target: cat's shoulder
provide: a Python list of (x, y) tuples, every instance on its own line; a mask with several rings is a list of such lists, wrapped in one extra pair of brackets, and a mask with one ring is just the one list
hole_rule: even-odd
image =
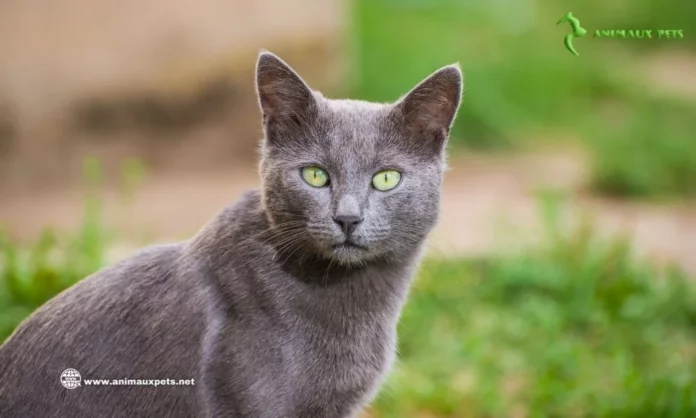
[(240, 237), (250, 233), (256, 230), (267, 228), (267, 219), (263, 208), (261, 191), (256, 190), (246, 192), (236, 201), (220, 210), (191, 240), (188, 246), (189, 250), (214, 245), (216, 246), (226, 242), (234, 241), (234, 237)]
[(110, 264), (81, 280), (54, 298), (56, 302), (71, 303), (84, 302), (88, 299), (108, 300), (113, 299), (112, 295), (122, 295), (127, 294), (142, 295), (146, 294), (141, 290), (149, 290), (166, 282), (171, 282), (177, 271), (179, 259), (185, 244), (181, 242), (151, 245), (138, 250), (129, 256)]
[(258, 190), (250, 190), (243, 193), (239, 199), (225, 207), (221, 210), (216, 218), (217, 219), (227, 222), (231, 221), (238, 224), (242, 224), (245, 221), (254, 220), (258, 218), (258, 216), (263, 214), (262, 193)]

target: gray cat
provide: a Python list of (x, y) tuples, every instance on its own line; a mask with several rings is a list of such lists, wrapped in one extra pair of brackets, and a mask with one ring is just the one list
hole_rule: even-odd
[[(262, 191), (248, 193), (237, 203), (224, 209), (190, 241), (150, 247), (85, 279), (53, 298), (28, 318), (0, 348), (0, 417), (49, 417), (266, 417), (270, 418), (355, 417), (375, 395), (395, 358), (396, 326), (427, 235), (436, 223), (447, 138), (460, 102), (463, 78), (457, 65), (447, 66), (431, 75), (395, 104), (379, 104), (348, 100), (329, 100), (311, 89), (286, 63), (267, 51), (258, 57), (256, 79), (265, 135), (260, 168)], [(193, 379), (190, 385), (89, 385), (90, 379)], [(69, 390), (69, 377), (60, 376), (65, 369), (75, 368), (82, 378), (80, 386)]]

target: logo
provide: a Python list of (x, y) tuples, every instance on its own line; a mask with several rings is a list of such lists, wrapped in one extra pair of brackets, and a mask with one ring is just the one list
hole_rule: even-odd
[(60, 377), (60, 381), (63, 386), (67, 389), (74, 389), (81, 386), (81, 377), (80, 373), (76, 370), (71, 368), (68, 368), (61, 373)]
[(579, 38), (583, 36), (587, 33), (587, 30), (581, 27), (579, 19), (575, 18), (572, 14), (572, 12), (567, 12), (562, 18), (557, 21), (556, 25), (567, 22), (571, 25), (572, 32), (568, 33), (564, 38), (564, 44), (566, 48), (574, 55), (579, 56), (579, 53), (575, 49), (572, 44), (573, 38)]
[[(680, 29), (595, 29), (593, 32), (593, 38), (626, 39), (680, 39), (684, 38), (684, 30)], [(557, 21), (556, 26), (567, 21), (571, 27), (571, 32), (564, 37), (564, 44), (567, 50), (578, 57), (579, 54), (573, 45), (573, 39), (582, 37), (586, 35), (588, 31), (584, 28), (580, 26), (580, 21), (569, 11)]]

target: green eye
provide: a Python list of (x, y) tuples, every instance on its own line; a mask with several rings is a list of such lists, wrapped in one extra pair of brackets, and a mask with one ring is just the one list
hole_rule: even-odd
[(305, 181), (310, 185), (318, 188), (326, 186), (329, 182), (329, 178), (328, 173), (324, 170), (320, 168), (316, 167), (306, 167), (302, 169), (302, 176)]
[(392, 189), (398, 185), (400, 181), (401, 177), (401, 173), (397, 171), (393, 170), (384, 170), (377, 173), (373, 176), (372, 183), (373, 187), (378, 190), (383, 191), (387, 191)]

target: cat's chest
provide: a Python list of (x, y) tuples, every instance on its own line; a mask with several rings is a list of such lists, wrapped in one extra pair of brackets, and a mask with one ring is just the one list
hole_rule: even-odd
[(294, 337), (290, 348), (286, 354), (292, 359), (293, 373), (300, 384), (296, 386), (296, 404), (298, 408), (298, 416), (311, 416), (310, 412), (320, 406), (329, 414), (348, 413), (371, 399), (391, 366), (395, 355), (395, 329), (371, 326), (356, 330), (352, 335), (343, 335), (329, 332), (307, 333), (302, 337)]

